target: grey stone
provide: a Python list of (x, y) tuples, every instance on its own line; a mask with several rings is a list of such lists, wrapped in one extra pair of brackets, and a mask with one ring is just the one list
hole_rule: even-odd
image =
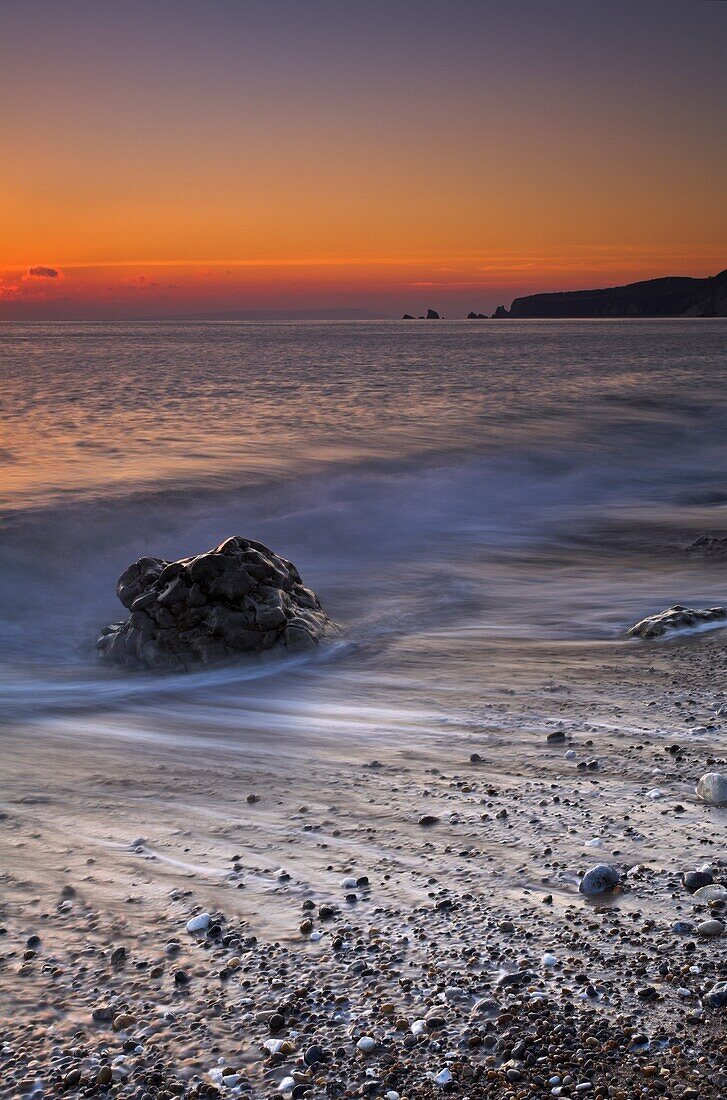
[(722, 981), (715, 984), (707, 993), (703, 995), (702, 1000), (704, 1004), (710, 1007), (727, 1007), (727, 981)]
[(710, 885), (714, 881), (711, 872), (697, 870), (688, 872), (683, 875), (682, 882), (688, 892), (693, 893), (703, 887)]
[(727, 774), (716, 772), (710, 772), (702, 776), (698, 782), (696, 788), (696, 793), (701, 800), (712, 805), (727, 805)]
[(595, 896), (613, 891), (620, 882), (619, 872), (609, 864), (598, 864), (588, 870), (579, 884), (579, 892), (587, 896)]
[(696, 931), (699, 936), (705, 938), (717, 938), (722, 936), (726, 926), (720, 921), (716, 919), (709, 919), (697, 924)]

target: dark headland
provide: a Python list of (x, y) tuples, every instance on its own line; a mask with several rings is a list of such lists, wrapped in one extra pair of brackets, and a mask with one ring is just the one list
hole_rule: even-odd
[(668, 277), (638, 282), (613, 288), (537, 294), (516, 298), (507, 312), (501, 305), (493, 316), (503, 318), (547, 318), (684, 317), (727, 317), (727, 269), (710, 278)]

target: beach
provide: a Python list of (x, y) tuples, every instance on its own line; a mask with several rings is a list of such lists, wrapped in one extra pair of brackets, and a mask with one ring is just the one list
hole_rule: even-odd
[[(319, 728), (297, 731), (293, 750), (283, 716), (242, 737), (225, 719), (184, 739), (160, 724), (154, 744), (143, 735), (144, 722), (115, 715), (80, 733), (72, 716), (44, 730), (24, 729), (4, 738), (5, 806), (3, 953), (7, 1095), (29, 1094), (36, 1080), (48, 1091), (90, 1096), (108, 1066), (121, 1095), (216, 1095), (273, 1096), (290, 1076), (314, 1095), (438, 1095), (443, 1072), (458, 1095), (517, 1097), (549, 1095), (554, 1078), (569, 1079), (559, 1095), (718, 1097), (724, 1072), (724, 1034), (719, 1011), (701, 1008), (700, 995), (724, 975), (724, 943), (695, 933), (711, 910), (684, 891), (679, 875), (706, 862), (724, 870), (724, 811), (696, 801), (694, 779), (724, 754), (722, 723), (724, 642), (717, 634), (663, 645), (661, 649), (536, 645), (485, 654), (492, 686), (482, 686), (474, 668), (466, 720), (434, 723), (422, 709), (396, 715), (408, 737), (397, 745), (377, 700), (355, 693), (356, 661), (339, 671), (352, 686), (345, 739)], [(627, 869), (622, 894), (592, 901), (577, 894), (578, 876), (603, 858)], [(211, 914), (211, 928), (191, 934), (185, 924), (197, 913)], [(370, 1054), (356, 1048), (362, 1036), (376, 1041)], [(321, 1060), (307, 1065), (305, 1052), (320, 1047)], [(534, 1041), (532, 1027), (544, 1021), (547, 1034)], [(578, 770), (578, 762), (596, 759), (597, 770)], [(572, 1023), (574, 1037), (549, 1032)], [(562, 729), (563, 743), (546, 739)]]
[[(725, 602), (724, 561), (693, 546), (699, 537), (725, 533), (723, 329), (720, 322), (504, 322), (497, 327), (446, 323), (434, 334), (400, 324), (61, 327), (5, 326), (5, 413), (25, 418), (24, 436), (8, 432), (0, 552), (3, 593), (2, 670), (2, 1096), (162, 1096), (458, 1097), (527, 1100), (549, 1096), (715, 1100), (726, 1091), (724, 1012), (713, 993), (726, 974), (725, 903), (690, 894), (681, 876), (704, 868), (715, 884), (727, 881), (724, 808), (703, 803), (694, 792), (701, 775), (726, 769), (725, 629), (687, 631), (649, 642), (625, 636), (634, 621), (679, 602), (702, 608)], [(113, 593), (117, 577), (137, 556), (197, 554), (238, 533), (264, 542), (295, 563), (341, 631), (314, 650), (164, 676), (97, 665), (95, 636), (123, 612)], [(618, 886), (592, 898), (578, 889), (588, 869), (605, 862), (617, 871)], [(35, 432), (32, 409), (42, 380), (46, 435)]]

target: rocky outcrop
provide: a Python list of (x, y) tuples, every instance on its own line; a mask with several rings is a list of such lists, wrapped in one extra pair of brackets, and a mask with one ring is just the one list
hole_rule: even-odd
[(647, 617), (637, 623), (627, 631), (627, 636), (648, 639), (655, 639), (673, 631), (698, 627), (707, 624), (727, 621), (727, 610), (723, 607), (715, 607), (703, 609), (694, 609), (685, 607), (681, 605), (675, 605), (658, 614)]
[(440, 319), (440, 314), (436, 311), (431, 308), (427, 310), (426, 319)]
[(305, 587), (295, 566), (260, 543), (236, 535), (209, 552), (171, 562), (148, 556), (129, 566), (118, 580), (117, 595), (130, 616), (102, 630), (97, 642), (99, 657), (106, 663), (145, 667), (154, 671), (180, 671), (278, 647), (294, 651), (311, 649), (336, 629), (323, 610), (315, 593)]
[(487, 319), (487, 315), (483, 313), (479, 313), (472, 311), (467, 314), (467, 319)]
[(503, 305), (499, 305), (496, 309), (492, 316), (493, 319), (507, 319), (510, 315)]
[(512, 303), (509, 313), (500, 306), (494, 315), (516, 318), (658, 317), (673, 316), (708, 317), (727, 316), (727, 270), (709, 278), (669, 277), (638, 282), (618, 287), (590, 290), (538, 294), (517, 298)]
[(405, 313), (402, 318), (402, 319), (407, 320), (411, 320), (415, 319), (412, 314)]

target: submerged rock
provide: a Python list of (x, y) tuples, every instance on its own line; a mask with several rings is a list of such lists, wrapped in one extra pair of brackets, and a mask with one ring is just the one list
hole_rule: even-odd
[(681, 629), (697, 627), (709, 623), (723, 621), (727, 622), (727, 609), (723, 607), (715, 607), (703, 609), (688, 608), (681, 605), (675, 605), (658, 614), (647, 617), (637, 623), (627, 631), (627, 636), (648, 639), (658, 638), (669, 632)]
[(694, 556), (706, 558), (719, 561), (727, 561), (727, 537), (723, 536), (702, 536), (685, 548), (686, 553)]
[(717, 805), (727, 805), (727, 774), (716, 772), (709, 772), (702, 776), (698, 782), (696, 788), (696, 793), (701, 800), (710, 804)]
[(131, 613), (128, 618), (103, 629), (97, 642), (99, 657), (107, 663), (146, 667), (155, 671), (178, 671), (230, 659), (242, 654), (282, 647), (295, 651), (312, 648), (336, 628), (323, 610), (315, 593), (305, 587), (295, 566), (260, 543), (237, 536), (204, 554), (172, 562), (150, 557), (142, 558), (128, 567), (117, 582), (117, 596)]

